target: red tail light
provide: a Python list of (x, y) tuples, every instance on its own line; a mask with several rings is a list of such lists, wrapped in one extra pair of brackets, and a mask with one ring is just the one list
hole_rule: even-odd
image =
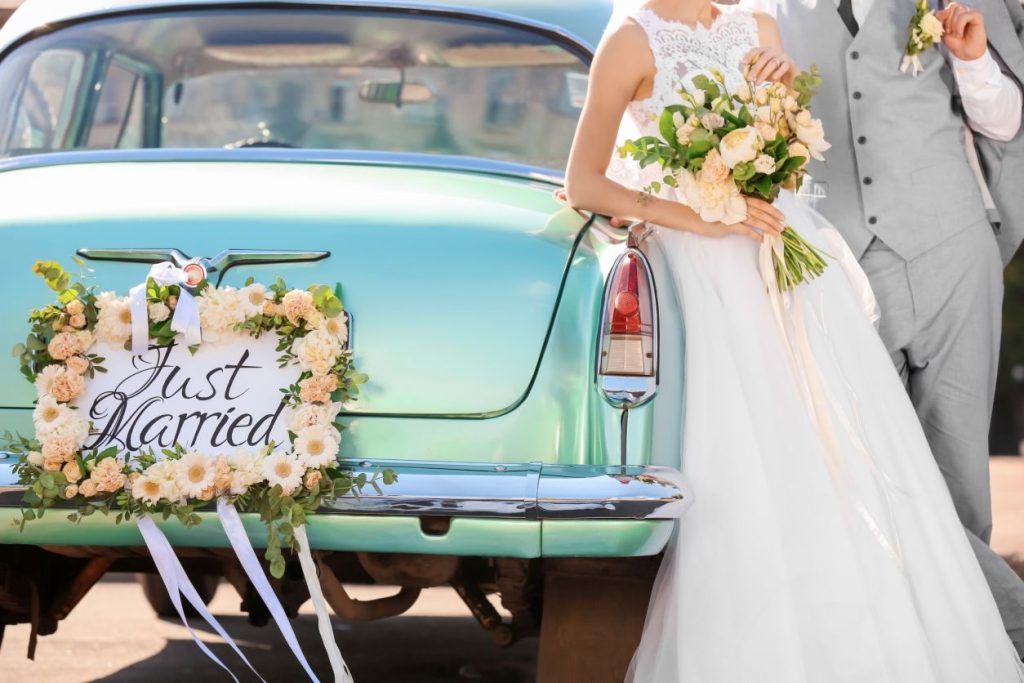
[(656, 333), (655, 300), (649, 265), (641, 251), (630, 247), (614, 264), (606, 289), (602, 327), (599, 373), (603, 375), (647, 377), (655, 376)]

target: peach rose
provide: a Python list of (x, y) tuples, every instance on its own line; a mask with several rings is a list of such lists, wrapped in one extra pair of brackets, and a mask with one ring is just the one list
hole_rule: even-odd
[(71, 484), (66, 487), (64, 491), (64, 497), (67, 499), (71, 499), (77, 496), (79, 491), (79, 487), (75, 484)]
[(318, 470), (313, 470), (308, 473), (305, 480), (305, 486), (307, 490), (311, 490), (320, 482), (322, 478), (322, 473)]
[(79, 299), (75, 299), (68, 303), (66, 307), (66, 312), (71, 316), (82, 315), (84, 312), (84, 305)]
[(78, 460), (72, 460), (64, 466), (63, 471), (64, 475), (70, 483), (77, 483), (81, 478), (82, 474), (81, 469), (77, 461)]
[(97, 483), (92, 478), (86, 480), (79, 485), (79, 493), (85, 497), (94, 497), (99, 491)]
[(218, 493), (227, 493), (231, 489), (233, 477), (230, 461), (226, 456), (221, 455), (217, 457), (214, 466), (215, 473), (214, 480), (214, 487)]

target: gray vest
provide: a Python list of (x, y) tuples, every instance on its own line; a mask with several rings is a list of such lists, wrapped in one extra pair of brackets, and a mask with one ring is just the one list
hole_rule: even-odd
[(827, 139), (833, 144), (825, 164), (814, 163), (809, 170), (815, 180), (827, 183), (827, 196), (817, 207), (838, 227), (857, 256), (861, 256), (875, 235), (909, 261), (967, 226), (988, 220), (983, 198), (966, 155), (964, 123), (952, 106), (951, 73), (942, 54), (936, 48), (921, 56), (925, 70), (916, 78), (899, 71), (914, 5), (910, 0), (877, 0), (854, 39), (840, 19), (833, 0), (776, 0), (776, 14), (787, 50), (803, 69), (817, 63), (825, 84), (811, 107), (824, 124)]

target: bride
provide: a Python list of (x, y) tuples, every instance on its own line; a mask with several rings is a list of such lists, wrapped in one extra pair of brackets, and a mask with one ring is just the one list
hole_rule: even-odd
[[(748, 198), (746, 222), (733, 226), (704, 222), (668, 189), (655, 197), (636, 191), (648, 182), (638, 168), (627, 174), (611, 160), (623, 118), (645, 135), (658, 135), (656, 120), (666, 104), (673, 104), (688, 72), (721, 68), (732, 92), (743, 80), (742, 65), (751, 64), (751, 80), (791, 83), (796, 71), (782, 47), (777, 26), (768, 16), (703, 0), (653, 0), (612, 27), (594, 58), (589, 94), (567, 171), (567, 198), (574, 207), (657, 226), (651, 238), (670, 263), (686, 323), (686, 399), (681, 467), (695, 493), (695, 504), (680, 521), (654, 589), (642, 641), (630, 669), (634, 683), (1018, 683), (1024, 675), (903, 386), (865, 311), (866, 279), (835, 232), (822, 217), (785, 192), (774, 205)], [(757, 265), (762, 236), (778, 234), (785, 223), (839, 259), (819, 279), (790, 295), (782, 315), (773, 308)], [(792, 318), (802, 319), (803, 353), (791, 351)], [(806, 397), (818, 395), (817, 411)]]

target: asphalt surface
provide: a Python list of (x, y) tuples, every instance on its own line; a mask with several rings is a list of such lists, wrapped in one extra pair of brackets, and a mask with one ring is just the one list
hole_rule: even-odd
[[(0, 682), (82, 683), (96, 681), (115, 683), (224, 682), (231, 679), (201, 654), (180, 622), (157, 619), (131, 577), (118, 576), (100, 583), (61, 625), (58, 633), (40, 640), (35, 663), (24, 658), (28, 637), (28, 626), (9, 627), (0, 654)], [(455, 593), (447, 588), (426, 591), (406, 616), (377, 622), (350, 624), (335, 620), (337, 639), (358, 683), (453, 683), (477, 681), (488, 683), (531, 683), (534, 679), (536, 640), (525, 640), (506, 650), (496, 647), (470, 616)], [(268, 683), (307, 681), (274, 627), (252, 628), (238, 609), (239, 599), (231, 587), (222, 583), (211, 608)], [(992, 461), (994, 503), (996, 522), (993, 546), (1004, 554), (1024, 553), (1024, 458), (997, 458)], [(314, 669), (328, 682), (329, 669), (308, 604), (294, 626)], [(216, 635), (197, 628), (204, 642), (245, 681), (256, 680)], [(379, 597), (391, 589), (353, 588), (354, 597)]]

